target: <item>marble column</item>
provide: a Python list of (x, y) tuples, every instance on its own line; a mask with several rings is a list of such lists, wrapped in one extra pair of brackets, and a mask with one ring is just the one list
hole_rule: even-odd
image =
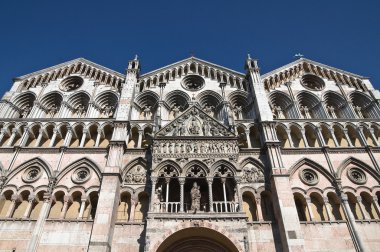
[(214, 212), (213, 207), (213, 194), (212, 189), (213, 177), (207, 177), (207, 180), (209, 192), (209, 206), (210, 212)]

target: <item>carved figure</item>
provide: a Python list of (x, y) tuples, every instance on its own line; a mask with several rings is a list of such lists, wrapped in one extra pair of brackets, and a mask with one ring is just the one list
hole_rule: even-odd
[(207, 114), (212, 117), (214, 116), (214, 112), (213, 112), (215, 108), (214, 106), (210, 106), (206, 103), (203, 109), (203, 111)]
[(364, 118), (363, 114), (362, 113), (362, 108), (359, 106), (354, 106), (354, 108), (356, 112), (359, 117), (360, 118)]
[(242, 181), (251, 183), (252, 182), (264, 182), (264, 177), (263, 173), (259, 168), (252, 165), (253, 164), (249, 164), (244, 167), (243, 172)]
[(143, 113), (144, 111), (144, 119), (146, 120), (150, 120), (152, 117), (151, 106), (145, 106)]
[(278, 119), (285, 119), (285, 117), (281, 107), (279, 106), (275, 106), (274, 108)]
[(303, 113), (304, 118), (306, 119), (310, 119), (311, 117), (309, 110), (310, 109), (306, 106), (302, 106), (300, 107), (301, 113)]
[(78, 116), (79, 117), (83, 116), (85, 112), (85, 108), (83, 104), (79, 104), (76, 109), (76, 113)]
[(238, 120), (242, 119), (242, 106), (235, 105), (235, 108), (234, 106), (233, 110), (235, 116), (235, 119)]
[(195, 117), (193, 117), (190, 124), (189, 128), (189, 132), (193, 135), (199, 135), (200, 129), (199, 123), (197, 121)]
[(210, 126), (208, 121), (204, 120), (203, 122), (203, 126), (202, 127), (204, 136), (210, 136)]
[(24, 109), (22, 111), (21, 117), (24, 118), (28, 116), (31, 110), (30, 106), (28, 105), (26, 105)]
[(175, 103), (172, 108), (173, 117), (176, 118), (177, 118), (180, 112), (180, 108), (182, 107), (176, 105)]
[(196, 182), (194, 182), (190, 193), (191, 195), (191, 210), (194, 211), (195, 214), (197, 210), (200, 210), (200, 201), (201, 197), (200, 186), (198, 186)]
[(335, 108), (332, 106), (327, 106), (327, 109), (329, 113), (332, 118), (337, 118), (335, 111)]
[(57, 108), (56, 104), (52, 104), (49, 109), (48, 112), (52, 118), (53, 117), (54, 117), (57, 112), (58, 112), (58, 108)]
[(105, 117), (112, 117), (114, 112), (114, 107), (110, 105), (107, 105), (103, 108), (102, 113)]

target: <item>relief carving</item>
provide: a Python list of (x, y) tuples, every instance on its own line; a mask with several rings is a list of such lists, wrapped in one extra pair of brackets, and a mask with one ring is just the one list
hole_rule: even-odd
[(264, 182), (264, 175), (261, 169), (251, 164), (247, 164), (243, 169), (242, 182), (246, 182), (250, 183), (255, 182)]
[(137, 165), (128, 171), (125, 177), (124, 182), (128, 184), (134, 183), (139, 184), (145, 184), (146, 180), (146, 170), (141, 165)]

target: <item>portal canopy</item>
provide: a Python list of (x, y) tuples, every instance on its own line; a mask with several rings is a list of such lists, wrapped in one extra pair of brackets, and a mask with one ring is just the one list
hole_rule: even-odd
[(208, 228), (200, 227), (192, 227), (190, 228), (186, 228), (174, 233), (163, 241), (158, 248), (156, 252), (175, 252), (179, 251), (184, 252), (195, 252), (193, 251), (202, 252), (240, 252), (236, 247), (231, 240), (222, 234), (214, 230)]

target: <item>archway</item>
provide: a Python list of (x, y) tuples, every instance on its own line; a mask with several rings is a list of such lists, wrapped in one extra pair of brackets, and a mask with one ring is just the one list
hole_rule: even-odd
[(218, 232), (208, 228), (200, 227), (193, 227), (189, 228), (183, 229), (171, 235), (161, 243), (156, 252), (174, 252), (178, 251), (185, 252), (191, 252), (195, 251), (200, 252), (237, 252), (239, 251), (236, 247), (232, 241), (222, 234)]

